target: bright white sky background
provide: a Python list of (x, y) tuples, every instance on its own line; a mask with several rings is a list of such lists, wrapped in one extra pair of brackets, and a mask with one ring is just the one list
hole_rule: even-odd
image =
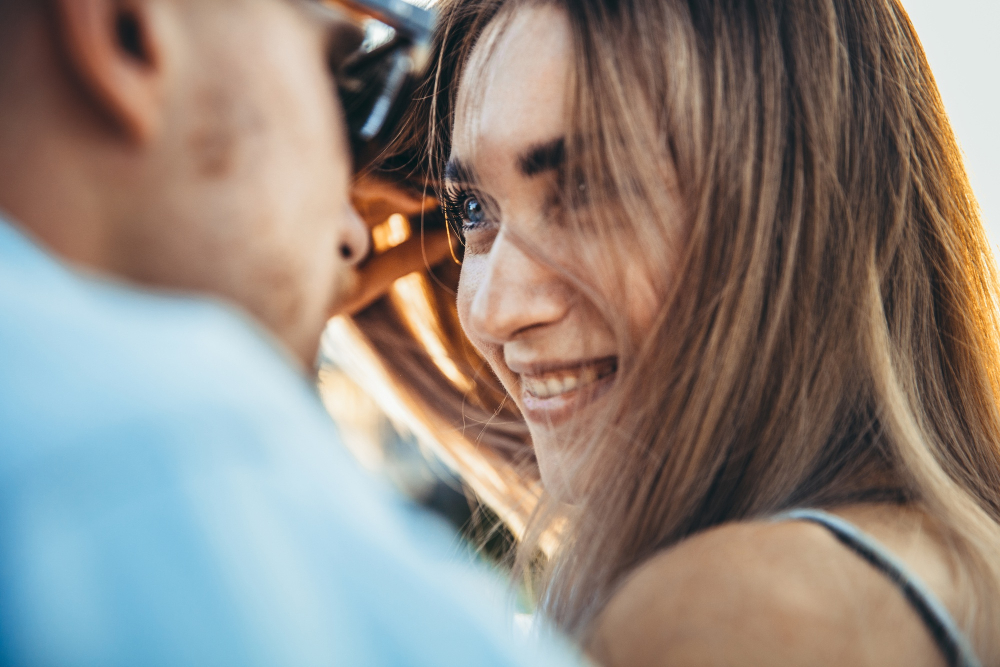
[(921, 40), (937, 82), (947, 111), (964, 154), (972, 185), (982, 209), (986, 229), (996, 253), (1000, 247), (1000, 0), (900, 0), (907, 10)]

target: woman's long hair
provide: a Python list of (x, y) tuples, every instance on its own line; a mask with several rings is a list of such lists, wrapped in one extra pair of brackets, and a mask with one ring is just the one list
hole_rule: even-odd
[[(988, 641), (1000, 618), (1000, 527), (1000, 452), (998, 291), (993, 260), (955, 141), (919, 40), (896, 0), (456, 0), (443, 6), (436, 67), (399, 161), (434, 183), (449, 149), (459, 81), (481, 34), (497, 35), (518, 6), (542, 2), (565, 9), (574, 39), (565, 192), (571, 199), (581, 183), (598, 185), (614, 205), (565, 222), (603, 239), (610, 261), (644, 262), (654, 275), (666, 256), (676, 268), (657, 285), (662, 306), (650, 334), (637, 340), (609, 297), (614, 286), (593, 285), (589, 293), (619, 333), (621, 350), (613, 405), (599, 433), (586, 434), (588, 456), (598, 463), (601, 478), (569, 511), (543, 494), (522, 537), (518, 567), (528, 568), (553, 521), (562, 521), (561, 537), (543, 572), (541, 604), (561, 629), (580, 636), (628, 572), (656, 552), (712, 525), (767, 516), (787, 508), (878, 501), (912, 503), (935, 520), (975, 603), (957, 612), (989, 661), (999, 653)], [(523, 456), (520, 469), (529, 487), (538, 474)], [(477, 399), (485, 414), (499, 405), (494, 381), (492, 398)], [(466, 344), (463, 359), (476, 359)]]
[[(482, 502), (489, 506), (519, 539), (524, 536), (541, 497), (537, 467), (527, 427), (513, 401), (462, 332), (455, 303), (462, 249), (456, 229), (450, 228), (453, 260), (398, 281), (389, 293), (349, 319), (328, 329), (327, 350), (358, 384), (374, 396), (398, 426), (412, 432), (422, 444), (460, 476)], [(487, 26), (500, 2), (488, 9), (484, 3), (464, 7), (461, 2), (443, 6), (443, 29), (436, 33), (431, 71), (416, 94), (398, 135), (371, 171), (416, 193), (439, 195), (439, 154), (429, 147), (449, 145), (451, 122), (442, 123), (443, 136), (434, 134), (439, 124), (428, 120), (452, 113), (440, 110), (439, 94), (450, 100), (457, 89), (459, 73), (476, 42), (475, 37)], [(442, 210), (411, 221), (407, 234), (420, 235), (437, 226)], [(553, 532), (547, 529), (535, 543), (552, 552), (555, 542)]]

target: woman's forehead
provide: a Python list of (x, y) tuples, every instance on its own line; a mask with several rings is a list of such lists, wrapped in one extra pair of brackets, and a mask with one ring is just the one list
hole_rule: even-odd
[(490, 26), (474, 49), (460, 85), (455, 124), (453, 154), (471, 163), (479, 152), (490, 156), (491, 160), (504, 156), (514, 159), (531, 146), (551, 141), (565, 134), (569, 74), (572, 61), (572, 43), (568, 21), (562, 11), (549, 5), (519, 8), (507, 21)]

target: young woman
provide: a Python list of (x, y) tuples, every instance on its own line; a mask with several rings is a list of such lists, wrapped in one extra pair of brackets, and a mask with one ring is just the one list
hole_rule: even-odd
[[(463, 330), (513, 401), (529, 430), (535, 458), (519, 458), (527, 487), (538, 473), (543, 491), (521, 541), (519, 567), (530, 568), (541, 541), (550, 540), (539, 599), (543, 611), (607, 665), (853, 664), (1000, 665), (1000, 355), (996, 272), (962, 162), (917, 37), (897, 0), (461, 0), (447, 6), (430, 106), (432, 156), (440, 156), (439, 196), (463, 243), (458, 312)], [(488, 416), (492, 402), (469, 401)]]

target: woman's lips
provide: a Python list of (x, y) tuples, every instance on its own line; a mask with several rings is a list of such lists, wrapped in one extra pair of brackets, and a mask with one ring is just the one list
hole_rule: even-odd
[(586, 405), (600, 397), (610, 385), (617, 368), (617, 358), (610, 357), (571, 366), (564, 366), (552, 371), (520, 374), (522, 407), (525, 416), (529, 421), (551, 426), (558, 425), (578, 413)]

